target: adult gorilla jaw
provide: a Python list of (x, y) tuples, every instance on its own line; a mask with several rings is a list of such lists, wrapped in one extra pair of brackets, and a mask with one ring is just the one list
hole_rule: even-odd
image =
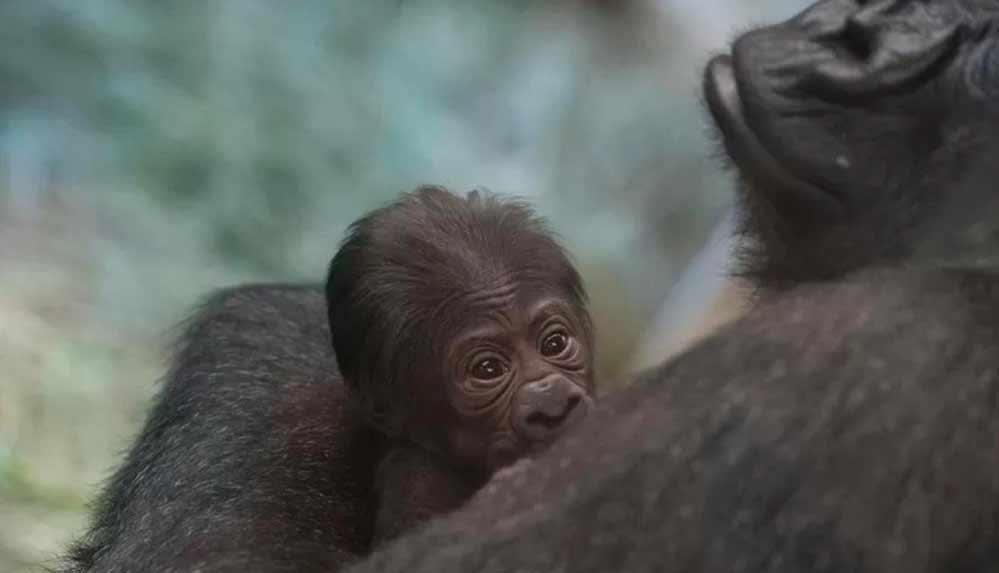
[(780, 211), (791, 211), (785, 215), (809, 218), (816, 217), (822, 220), (838, 219), (846, 213), (843, 206), (835, 196), (804, 181), (783, 167), (763, 145), (748, 124), (745, 117), (731, 58), (727, 56), (718, 56), (707, 65), (704, 80), (704, 90), (708, 106), (716, 125), (722, 134), (727, 153), (748, 178), (755, 183), (753, 191), (764, 195)]

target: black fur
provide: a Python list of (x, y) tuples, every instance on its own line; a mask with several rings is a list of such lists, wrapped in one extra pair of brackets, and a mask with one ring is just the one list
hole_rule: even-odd
[[(346, 390), (335, 370), (322, 290), (318, 287), (243, 286), (216, 294), (203, 305), (182, 336), (159, 396), (138, 439), (95, 507), (95, 520), (88, 534), (72, 550), (70, 568), (75, 571), (129, 572), (148, 571), (299, 571), (304, 561), (323, 571), (366, 550), (372, 531), (372, 488), (379, 437), (346, 408)], [(340, 516), (335, 528), (330, 526), (330, 516)]]

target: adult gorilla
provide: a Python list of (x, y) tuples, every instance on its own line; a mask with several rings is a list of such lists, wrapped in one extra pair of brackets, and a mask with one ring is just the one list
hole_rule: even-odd
[(986, 572), (999, 565), (999, 152), (999, 8), (995, 0), (824, 0), (786, 23), (745, 34), (736, 41), (731, 55), (713, 59), (704, 77), (707, 102), (744, 183), (745, 225), (752, 247), (746, 252), (747, 272), (761, 284), (761, 302), (753, 312), (598, 407), (592, 416), (539, 460), (515, 465), (458, 512), (393, 545), (352, 570), (357, 572), (550, 571)]

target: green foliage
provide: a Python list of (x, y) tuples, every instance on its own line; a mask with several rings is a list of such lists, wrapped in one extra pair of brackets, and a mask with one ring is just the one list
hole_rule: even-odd
[[(159, 208), (183, 218), (203, 220), (200, 243), (219, 258), (268, 276), (315, 275), (323, 261), (293, 256), (295, 250), (343, 228), (361, 212), (419, 183), (438, 182), (461, 188), (484, 185), (503, 192), (532, 195), (565, 216), (555, 222), (581, 249), (620, 250), (640, 232), (629, 219), (640, 221), (653, 196), (661, 204), (668, 167), (692, 162), (698, 150), (687, 145), (700, 124), (684, 97), (664, 98), (662, 74), (648, 62), (622, 66), (603, 64), (577, 26), (529, 2), (468, 3), (455, 0), (303, 1), (289, 4), (267, 0), (215, 0), (208, 2), (109, 0), (21, 0), (0, 4), (0, 80), (3, 109), (0, 140), (15, 138), (18, 118), (34, 118), (27, 131), (45, 123), (78, 134), (71, 145), (39, 153), (71, 177), (67, 182), (99, 203), (114, 199), (111, 188), (149, 196)], [(679, 188), (664, 196), (667, 204), (682, 204), (704, 226), (718, 209), (707, 194)], [(616, 230), (588, 245), (594, 234), (576, 229), (586, 214), (614, 204)], [(662, 134), (677, 134), (679, 147)]]

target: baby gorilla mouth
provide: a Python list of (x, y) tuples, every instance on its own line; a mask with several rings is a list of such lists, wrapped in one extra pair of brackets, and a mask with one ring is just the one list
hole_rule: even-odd
[(826, 220), (844, 215), (844, 206), (834, 195), (809, 183), (782, 166), (760, 141), (747, 121), (739, 91), (739, 82), (735, 75), (731, 56), (717, 56), (708, 64), (704, 79), (704, 91), (709, 109), (718, 128), (722, 133), (727, 153), (754, 184), (754, 191), (762, 194), (777, 208), (797, 217), (817, 217)]

